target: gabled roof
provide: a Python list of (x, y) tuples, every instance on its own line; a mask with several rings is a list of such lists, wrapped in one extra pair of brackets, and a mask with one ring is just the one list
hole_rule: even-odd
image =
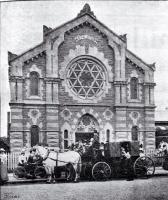
[(87, 15), (88, 16), (93, 20), (103, 27), (103, 28), (107, 30), (114, 35), (124, 42), (126, 42), (125, 33), (123, 37), (122, 35), (120, 36), (110, 29), (108, 27), (98, 20), (97, 19), (93, 12), (91, 10), (89, 4), (85, 4), (83, 8), (77, 16), (78, 17), (76, 17), (73, 19), (53, 29), (49, 28), (49, 29), (48, 33), (47, 31), (45, 35), (48, 35), (53, 32), (60, 29), (65, 26), (70, 24), (83, 17)]
[[(83, 22), (87, 22), (94, 26), (98, 30), (99, 30), (101, 34), (106, 35), (112, 35), (119, 41), (124, 44), (125, 43), (126, 45), (126, 34), (122, 35), (119, 35), (114, 32), (98, 20), (97, 20), (95, 15), (94, 15), (93, 11), (91, 11), (89, 4), (85, 4), (83, 8), (77, 16), (73, 19), (53, 29), (49, 27), (43, 26), (43, 31), (44, 39), (50, 35), (57, 31), (61, 31), (62, 28), (67, 27), (67, 31), (69, 29), (69, 25), (77, 22), (78, 20), (79, 24)], [(45, 51), (45, 39), (43, 42), (36, 46), (19, 55), (12, 54), (10, 51), (8, 54), (8, 59), (9, 63), (10, 63), (22, 57), (28, 58), (28, 53), (32, 52), (34, 56), (44, 51)], [(156, 69), (155, 68), (154, 64), (151, 65), (146, 63), (141, 59), (130, 51), (128, 50), (126, 50), (126, 57), (134, 62), (135, 62), (135, 64), (143, 68), (144, 70), (144, 67), (148, 67), (154, 71)], [(99, 25), (99, 27), (103, 27), (102, 28), (100, 31), (96, 26)]]
[(127, 49), (126, 52), (126, 58), (130, 59), (132, 61), (138, 66), (144, 68), (144, 67), (148, 67), (153, 71), (155, 71), (155, 63), (151, 64), (148, 64), (140, 58), (135, 54), (134, 53)]

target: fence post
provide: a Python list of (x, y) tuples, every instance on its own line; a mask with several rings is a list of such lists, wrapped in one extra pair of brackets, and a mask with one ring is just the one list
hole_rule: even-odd
[(10, 152), (12, 153), (8, 153), (7, 156), (7, 166), (8, 172), (14, 171), (12, 170), (17, 167), (18, 163), (18, 159), (19, 155), (18, 153)]

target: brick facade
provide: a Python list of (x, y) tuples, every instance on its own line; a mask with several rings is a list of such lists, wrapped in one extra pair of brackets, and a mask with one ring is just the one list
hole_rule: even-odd
[[(67, 140), (68, 146), (77, 140), (77, 134), (91, 134), (95, 128), (99, 133), (99, 138), (101, 142), (114, 141), (132, 140), (131, 130), (135, 125), (138, 129), (138, 139), (148, 151), (155, 149), (154, 120), (154, 111), (155, 107), (154, 102), (154, 65), (147, 64), (127, 49), (127, 42), (125, 36), (119, 36), (114, 33), (97, 20), (91, 11), (85, 7), (75, 19), (74, 19), (55, 29), (44, 27), (43, 38), (43, 42), (39, 45), (19, 56), (9, 54), (9, 76), (11, 95), (10, 107), (11, 109), (11, 124), (10, 139), (12, 151), (17, 151), (24, 146), (31, 146), (33, 143), (32, 138), (36, 138), (39, 143), (47, 143), (49, 146), (58, 147), (64, 151), (66, 145), (65, 140)], [(38, 95), (31, 96), (30, 77), (32, 72), (38, 72)], [(73, 62), (76, 67), (76, 63), (81, 59), (84, 63), (85, 59), (94, 64), (87, 68), (80, 66), (81, 71), (71, 71)], [(137, 99), (131, 99), (131, 78), (137, 78)], [(82, 89), (77, 85), (76, 79), (78, 79), (79, 83), (84, 85)], [(85, 77), (90, 78), (90, 84), (85, 81)], [(68, 130), (68, 136), (65, 136), (65, 130)], [(37, 133), (33, 133), (33, 126)], [(101, 90), (93, 95), (91, 93)], [(97, 66), (95, 71), (92, 66)], [(74, 84), (70, 83), (71, 77)], [(81, 95), (77, 90), (79, 88)], [(109, 139), (108, 137), (107, 132), (109, 132)], [(86, 94), (82, 94), (82, 90)], [(78, 77), (77, 72), (80, 74)]]

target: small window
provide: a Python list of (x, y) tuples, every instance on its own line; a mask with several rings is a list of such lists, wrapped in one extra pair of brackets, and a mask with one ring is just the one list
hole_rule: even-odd
[(30, 133), (31, 131), (31, 147), (32, 147), (38, 144), (39, 142), (39, 127), (35, 125), (34, 124), (31, 128)]
[(137, 126), (133, 126), (132, 129), (132, 141), (138, 141), (138, 127)]
[(68, 149), (68, 130), (64, 130), (64, 149)]
[(138, 79), (136, 77), (132, 77), (134, 78), (131, 78), (131, 84), (130, 82), (131, 88), (131, 99), (137, 99), (138, 97)]
[(38, 90), (39, 86), (39, 76), (37, 72), (31, 72), (30, 75), (30, 95), (33, 96), (38, 96), (39, 94), (39, 90), (38, 92), (39, 88)]
[(110, 130), (108, 128), (106, 131), (106, 142), (109, 142), (110, 140)]

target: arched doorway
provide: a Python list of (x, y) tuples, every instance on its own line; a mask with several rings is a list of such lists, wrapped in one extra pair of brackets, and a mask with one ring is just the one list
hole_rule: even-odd
[(96, 131), (99, 132), (99, 128), (97, 120), (91, 115), (90, 114), (86, 114), (84, 115), (79, 119), (75, 135), (75, 141), (78, 142), (76, 141), (82, 140), (84, 142), (88, 142), (92, 138), (94, 134), (94, 130), (98, 130)]
[(39, 143), (39, 127), (35, 125), (34, 124), (31, 128), (31, 147), (34, 146)]

